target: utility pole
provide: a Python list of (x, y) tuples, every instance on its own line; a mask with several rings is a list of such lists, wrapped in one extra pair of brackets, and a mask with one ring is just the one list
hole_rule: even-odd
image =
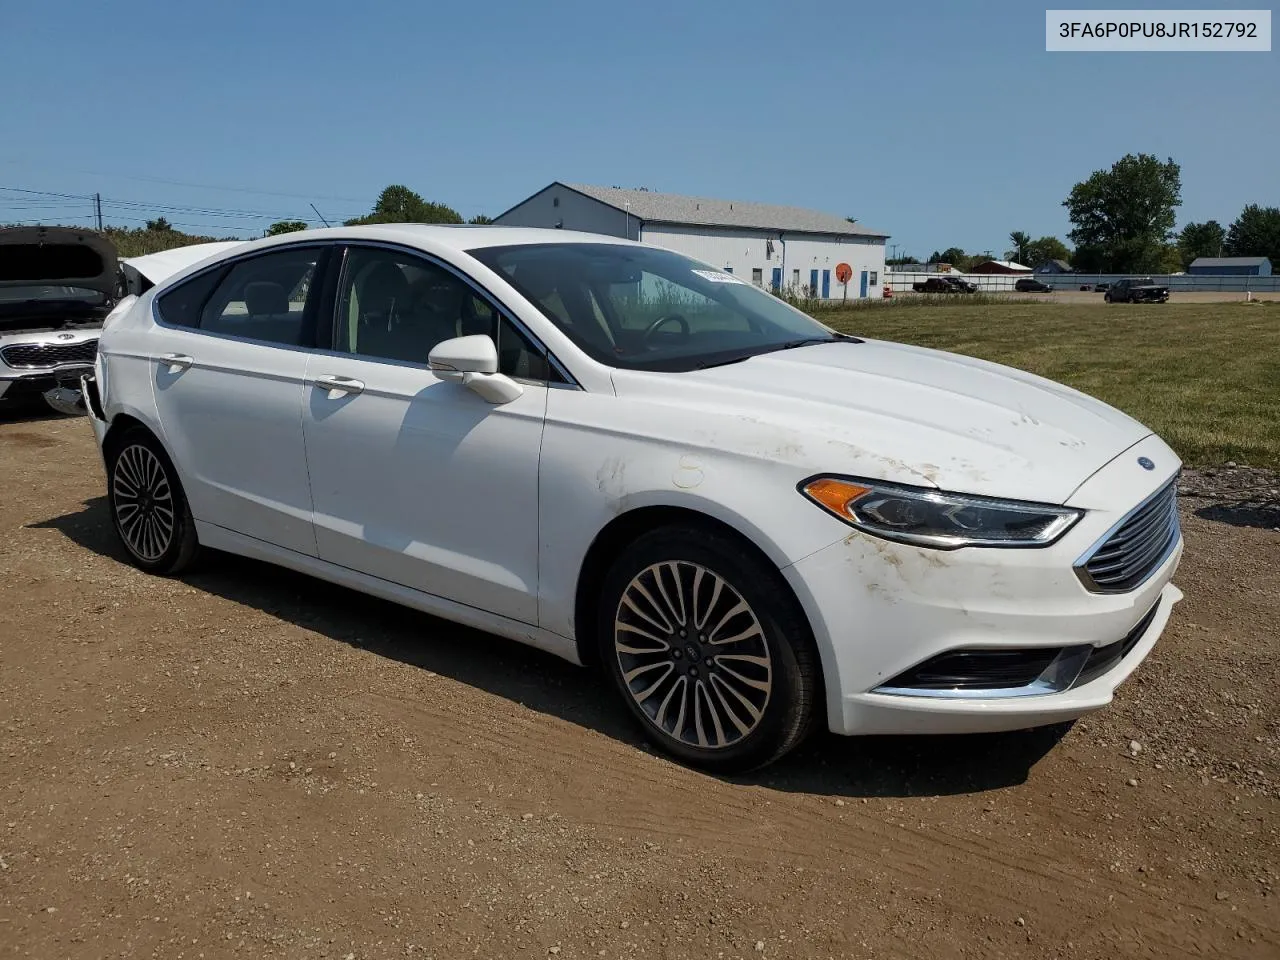
[(97, 229), (100, 233), (103, 229), (103, 223), (100, 193), (95, 193), (95, 209), (97, 225)]

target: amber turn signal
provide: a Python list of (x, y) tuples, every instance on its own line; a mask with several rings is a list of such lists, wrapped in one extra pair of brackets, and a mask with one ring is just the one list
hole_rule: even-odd
[(830, 478), (819, 478), (804, 486), (804, 492), (813, 500), (840, 516), (849, 517), (848, 504), (871, 491), (871, 488), (847, 481)]

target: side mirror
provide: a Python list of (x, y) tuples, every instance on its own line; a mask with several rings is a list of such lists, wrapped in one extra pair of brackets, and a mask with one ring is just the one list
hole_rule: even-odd
[(488, 335), (474, 335), (450, 339), (440, 343), (430, 351), (428, 361), (430, 369), (439, 379), (462, 384), (472, 390), (488, 402), (498, 404), (510, 402), (523, 394), (523, 387), (505, 375), (498, 373), (498, 353), (493, 341)]

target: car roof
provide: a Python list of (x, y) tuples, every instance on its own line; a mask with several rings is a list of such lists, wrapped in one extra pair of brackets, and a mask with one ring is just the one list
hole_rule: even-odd
[(282, 244), (316, 240), (370, 240), (449, 249), (461, 252), (485, 247), (555, 243), (585, 243), (635, 245), (634, 241), (604, 235), (558, 229), (491, 225), (427, 224), (403, 223), (310, 229), (247, 242), (237, 253), (249, 252), (254, 249), (263, 249)]

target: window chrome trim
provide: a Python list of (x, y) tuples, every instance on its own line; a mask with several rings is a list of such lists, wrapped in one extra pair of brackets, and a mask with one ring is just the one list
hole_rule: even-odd
[(1096, 584), (1086, 567), (1096, 553), (1136, 514), (1162, 495), (1171, 484), (1176, 484), (1182, 474), (1180, 469), (1159, 484), (1155, 490), (1127, 512), (1088, 548), (1082, 554), (1073, 564), (1073, 571), (1085, 589), (1091, 593), (1101, 595), (1122, 595), (1139, 589), (1161, 570), (1183, 541), (1181, 525), (1176, 506), (1176, 489), (1172, 524), (1176, 534), (1143, 579), (1129, 589), (1121, 591), (1106, 589)]
[[(229, 271), (241, 262), (283, 251), (297, 251), (315, 248), (323, 254), (332, 251), (337, 244), (330, 240), (313, 240), (304, 242), (285, 244), (234, 255), (218, 261), (173, 283), (165, 282), (164, 286), (157, 285), (144, 293), (152, 295), (150, 312), (153, 323), (165, 330), (191, 333), (227, 341), (296, 352), (315, 353), (317, 347), (295, 344), (288, 344), (203, 329), (199, 326), (188, 326), (176, 324), (164, 319), (159, 306), (160, 297), (189, 282), (218, 271)], [(221, 283), (221, 279), (209, 293), (210, 299)], [(322, 261), (318, 258), (317, 269)]]
[[(493, 308), (500, 318), (505, 318), (532, 343), (543, 351), (549, 365), (555, 369), (565, 382), (556, 384), (549, 381), (522, 381), (542, 386), (568, 388), (580, 390), (584, 389), (540, 338), (534, 334), (518, 316), (498, 298), (460, 268), (431, 253), (412, 246), (386, 241), (357, 238), (345, 239), (339, 238), (336, 242), (348, 252), (354, 247), (379, 248), (415, 256), (443, 269), (458, 278)], [(337, 308), (350, 257), (344, 254), (335, 294), (330, 344), (336, 343), (338, 317)], [(380, 360), (385, 358), (366, 357), (349, 351), (333, 351), (338, 356), (368, 360)], [(418, 366), (410, 361), (388, 360), (385, 362)]]

